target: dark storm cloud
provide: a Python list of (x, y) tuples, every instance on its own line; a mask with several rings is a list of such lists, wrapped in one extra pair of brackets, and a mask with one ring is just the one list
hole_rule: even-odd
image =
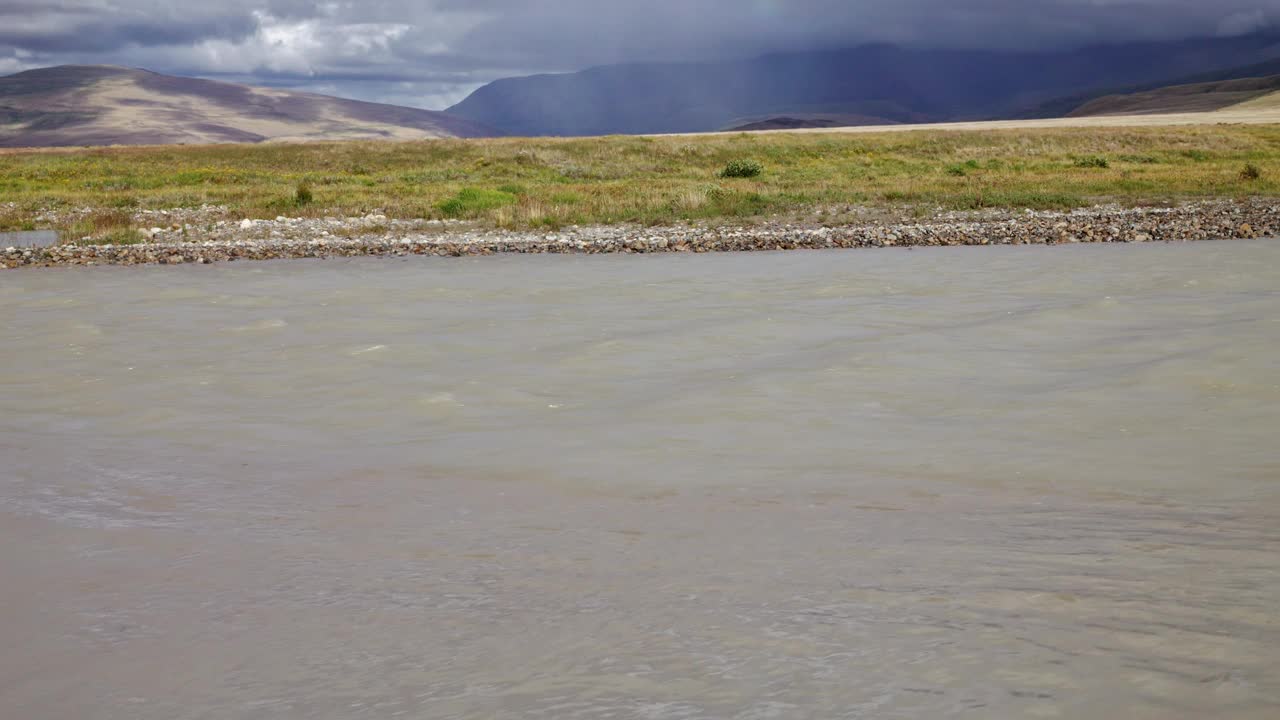
[(75, 49), (77, 43), (116, 50), (131, 44), (178, 43), (192, 42), (212, 35), (243, 34), (252, 29), (252, 17), (241, 13), (227, 13), (177, 12), (139, 2), (135, 5), (69, 2), (29, 3), (0, 2), (0, 41), (31, 51)]
[(51, 54), (64, 53), (114, 52), (133, 46), (149, 47), (191, 44), (210, 38), (242, 39), (257, 31), (257, 23), (250, 17), (232, 17), (209, 20), (190, 21), (181, 19), (169, 20), (165, 19), (125, 23), (94, 21), (77, 23), (75, 33), (57, 32), (30, 33), (10, 30), (0, 30), (0, 46), (6, 45), (30, 52)]
[(1276, 0), (653, 0), (618, 4), (604, 9), (590, 0), (507, 2), (500, 0), (449, 0), (441, 6), (491, 9), (491, 17), (468, 33), (465, 44), (471, 51), (512, 59), (571, 64), (636, 59), (744, 54), (881, 41), (912, 45), (966, 47), (1030, 47), (1079, 45), (1122, 40), (1150, 40), (1249, 32), (1280, 21), (1280, 3)]
[(0, 0), (0, 72), (71, 61), (139, 65), (162, 71), (223, 77), (429, 106), (447, 104), (481, 82), (500, 76), (575, 69), (594, 64), (630, 61), (709, 59), (876, 42), (935, 47), (1064, 47), (1099, 43), (1233, 35), (1280, 28), (1280, 0), (625, 0), (387, 0), (311, 2), (300, 0), (228, 0), (199, 4), (154, 0), (54, 0), (50, 2)]

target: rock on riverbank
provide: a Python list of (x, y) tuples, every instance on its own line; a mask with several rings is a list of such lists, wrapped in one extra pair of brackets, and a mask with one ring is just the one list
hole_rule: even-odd
[(187, 222), (146, 229), (147, 242), (133, 245), (66, 244), (49, 247), (0, 249), (0, 267), (156, 263), (179, 264), (263, 259), (425, 255), (456, 256), (508, 253), (591, 253), (707, 252), (876, 247), (1179, 241), (1280, 236), (1280, 201), (1254, 199), (1235, 201), (1208, 201), (1161, 208), (1125, 208), (1106, 206), (1066, 212), (996, 212), (950, 213), (922, 223), (874, 219), (844, 224), (771, 221), (748, 225), (644, 227), (630, 226), (593, 226), (550, 232), (481, 229), (462, 223), (390, 220), (379, 215), (342, 219), (278, 218), (274, 220), (217, 221), (199, 229)]

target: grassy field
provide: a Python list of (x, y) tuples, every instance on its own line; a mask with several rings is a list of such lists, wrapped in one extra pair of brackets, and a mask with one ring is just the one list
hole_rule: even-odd
[[(764, 134), (576, 139), (521, 139), (86, 149), (70, 151), (10, 151), (0, 157), (0, 230), (37, 229), (39, 211), (91, 207), (97, 211), (71, 231), (105, 237), (127, 233), (131, 211), (225, 204), (233, 217), (356, 215), (377, 211), (396, 218), (465, 218), (505, 227), (548, 227), (594, 223), (662, 223), (805, 212), (832, 206), (909, 206), (922, 215), (941, 209), (1012, 208), (1056, 209), (1108, 202), (1136, 205), (1209, 197), (1280, 195), (1280, 125), (1056, 129), (862, 134)], [(762, 168), (755, 177), (722, 177), (725, 168), (736, 161)]]

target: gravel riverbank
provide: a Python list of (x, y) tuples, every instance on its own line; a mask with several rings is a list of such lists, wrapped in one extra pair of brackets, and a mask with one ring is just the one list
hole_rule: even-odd
[(140, 212), (136, 218), (147, 241), (130, 245), (94, 245), (81, 242), (42, 247), (0, 247), (0, 267), (166, 263), (173, 264), (267, 259), (421, 255), (458, 256), (506, 253), (586, 253), (713, 252), (872, 247), (1182, 241), (1280, 236), (1280, 200), (1209, 200), (1166, 207), (1127, 208), (1102, 206), (1067, 212), (1029, 211), (984, 211), (941, 213), (922, 221), (852, 208), (805, 220), (770, 220), (747, 224), (646, 227), (628, 225), (575, 227), (552, 232), (491, 229), (454, 221), (392, 220), (377, 214), (356, 218), (217, 219), (220, 208)]

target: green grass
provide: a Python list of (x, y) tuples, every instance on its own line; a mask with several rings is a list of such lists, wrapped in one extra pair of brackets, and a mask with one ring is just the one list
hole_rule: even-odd
[[(1183, 127), (1017, 130), (856, 134), (741, 134), (708, 136), (461, 140), (123, 148), (0, 152), (0, 230), (32, 228), (40, 211), (91, 207), (116, 219), (93, 226), (88, 234), (103, 237), (120, 228), (121, 218), (136, 210), (181, 208), (210, 204), (227, 206), (231, 217), (362, 215), (377, 211), (394, 218), (465, 218), (503, 227), (534, 227), (594, 223), (732, 222), (763, 215), (808, 212), (820, 207), (859, 205), (929, 208), (1068, 208), (1104, 202), (1136, 205), (1196, 198), (1280, 195), (1280, 141), (1280, 126), (1203, 126)], [(764, 170), (754, 177), (722, 177), (727, 167), (740, 160)], [(1240, 171), (1248, 165), (1259, 169), (1257, 175)]]
[(518, 198), (516, 194), (502, 190), (467, 187), (462, 189), (454, 196), (441, 202), (438, 207), (443, 214), (452, 218), (473, 218), (482, 216), (489, 211), (508, 206), (517, 202)]

